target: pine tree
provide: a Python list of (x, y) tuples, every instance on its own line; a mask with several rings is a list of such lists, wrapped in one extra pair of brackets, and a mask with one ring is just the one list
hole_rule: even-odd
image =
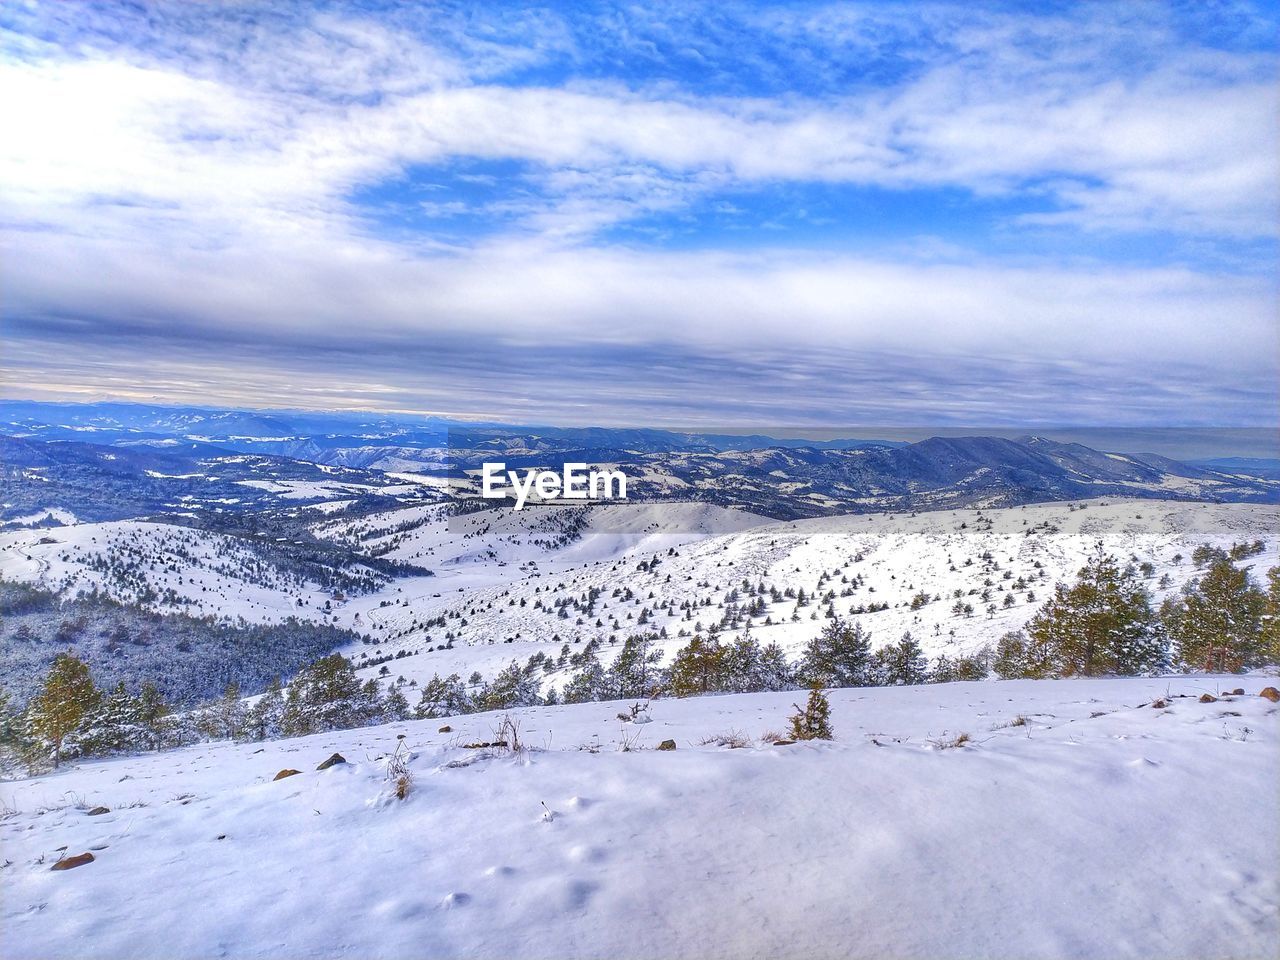
[(795, 688), (794, 673), (781, 647), (775, 642), (770, 642), (761, 650), (760, 665), (760, 691), (780, 691)]
[(876, 671), (879, 682), (888, 685), (903, 685), (924, 683), (928, 677), (927, 663), (921, 648), (908, 630), (897, 644), (890, 645), (877, 652), (874, 659)]
[(246, 735), (251, 739), (259, 741), (269, 739), (274, 739), (282, 735), (282, 726), (284, 711), (284, 698), (279, 677), (273, 677), (266, 690), (249, 710), (245, 723)]
[(1026, 638), (1022, 631), (1011, 631), (1004, 634), (997, 643), (993, 668), (1000, 679), (1016, 679), (1028, 676), (1030, 668)]
[(423, 687), (419, 703), (414, 714), (419, 718), (428, 719), (459, 715), (474, 711), (474, 705), (459, 674), (455, 673), (444, 679), (435, 674)]
[(539, 683), (534, 675), (524, 670), (517, 663), (513, 662), (495, 677), (476, 698), (479, 710), (501, 710), (516, 707), (537, 705), (542, 702), (539, 696)]
[(1094, 676), (1102, 674), (1132, 675), (1157, 670), (1165, 658), (1164, 642), (1145, 586), (1133, 570), (1125, 570), (1100, 547), (1081, 570), (1074, 586), (1058, 584), (1052, 596), (1028, 624), (1028, 675), (1073, 675)]
[(1260, 631), (1260, 662), (1267, 664), (1280, 664), (1280, 567), (1272, 567), (1267, 572), (1268, 584)]
[(1263, 619), (1267, 606), (1267, 597), (1249, 582), (1247, 571), (1239, 569), (1225, 555), (1208, 560), (1206, 573), (1186, 585), (1179, 598), (1171, 598), (1162, 606), (1161, 617), (1177, 649), (1179, 658), (1186, 667), (1211, 672), (1234, 672), (1260, 665), (1265, 659)]
[(406, 719), (410, 714), (410, 706), (399, 685), (392, 685), (383, 700), (382, 709), (382, 722), (393, 722)]
[(145, 749), (158, 749), (162, 745), (165, 729), (165, 718), (169, 716), (170, 710), (154, 683), (147, 681), (142, 684), (138, 699), (137, 710), (138, 721), (145, 732)]
[(798, 673), (809, 685), (818, 684), (836, 687), (853, 687), (870, 685), (873, 681), (871, 669), (870, 639), (857, 622), (851, 625), (836, 617), (825, 626), (819, 636), (810, 641), (803, 654)]
[(706, 640), (696, 634), (683, 649), (676, 653), (669, 671), (669, 682), (672, 694), (678, 697), (694, 696), (723, 690), (724, 672), (724, 649), (714, 637)]
[(724, 681), (725, 689), (730, 692), (756, 692), (764, 689), (763, 662), (763, 651), (748, 627), (741, 636), (725, 646), (723, 659)]
[(585, 666), (566, 683), (562, 699), (565, 704), (590, 702), (602, 700), (608, 687), (608, 682), (606, 672), (601, 664), (593, 657)]
[(93, 682), (86, 664), (73, 655), (63, 653), (57, 655), (48, 675), (43, 689), (32, 701), (28, 709), (28, 725), (34, 735), (52, 746), (55, 769), (61, 763), (64, 741), (77, 730), (87, 713), (97, 706), (101, 697)]
[(653, 649), (652, 635), (632, 635), (627, 637), (619, 654), (607, 672), (606, 685), (609, 699), (645, 698), (652, 696), (657, 685), (659, 671), (657, 665), (661, 658), (661, 651)]
[(152, 742), (151, 734), (141, 720), (142, 701), (127, 694), (124, 682), (120, 681), (110, 695), (99, 697), (97, 704), (87, 711), (74, 733), (67, 739), (68, 751), (83, 756), (97, 756), (148, 749)]
[(375, 721), (381, 708), (376, 679), (361, 685), (350, 662), (344, 656), (336, 653), (320, 659), (299, 671), (290, 684), (281, 724), (283, 736), (295, 736), (360, 726)]
[(802, 709), (798, 705), (794, 705), (797, 712), (789, 718), (792, 736), (796, 740), (811, 740), (815, 739), (834, 740), (834, 735), (830, 725), (830, 705), (822, 686), (815, 684), (811, 687), (806, 706)]
[(210, 736), (219, 739), (235, 740), (242, 738), (247, 720), (247, 709), (241, 700), (239, 684), (232, 679), (226, 686), (222, 697), (208, 713), (208, 726)]

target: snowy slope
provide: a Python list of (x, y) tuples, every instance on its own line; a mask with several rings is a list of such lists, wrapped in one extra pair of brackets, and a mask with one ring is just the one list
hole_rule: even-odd
[(242, 618), (252, 622), (273, 622), (293, 616), (319, 618), (329, 594), (315, 584), (263, 561), (243, 540), (208, 531), (145, 521), (128, 520), (68, 525), (46, 530), (0, 530), (0, 577), (31, 582), (72, 596), (81, 591), (100, 590), (119, 600), (133, 602), (153, 595), (142, 604), (157, 611)]
[[(606, 665), (629, 633), (665, 630), (668, 659), (694, 633), (718, 624), (743, 580), (772, 590), (832, 593), (835, 613), (861, 622), (876, 646), (896, 641), (909, 629), (929, 656), (965, 654), (1026, 623), (1059, 581), (1070, 581), (1098, 543), (1125, 561), (1151, 564), (1150, 588), (1157, 601), (1198, 573), (1189, 558), (1197, 545), (1265, 541), (1264, 552), (1245, 561), (1257, 577), (1280, 560), (1280, 506), (1095, 499), (1002, 509), (864, 515), (781, 522), (702, 503), (622, 504), (601, 507), (493, 510), (451, 518), (439, 506), (416, 506), (367, 516), (316, 521), (314, 533), (355, 553), (425, 566), (435, 576), (396, 578), (372, 593), (341, 598), (266, 564), (233, 537), (143, 521), (83, 523), (53, 529), (0, 531), (0, 574), (74, 592), (94, 585), (126, 600), (153, 592), (153, 608), (268, 622), (296, 616), (350, 628), (375, 640), (343, 651), (358, 658), (395, 656), (391, 676), (422, 683), (436, 673), (491, 674), (514, 660), (599, 638)], [(793, 657), (821, 629), (828, 604), (769, 598), (764, 613), (751, 619), (751, 629), (762, 643), (776, 642)], [(563, 686), (565, 670), (544, 676), (544, 689)], [(585, 614), (582, 602), (592, 589), (600, 592), (593, 614)], [(953, 613), (957, 590), (973, 615)], [(931, 600), (914, 610), (911, 599), (922, 592)]]
[[(668, 657), (686, 641), (680, 634), (705, 631), (723, 616), (727, 596), (744, 581), (808, 593), (834, 591), (836, 613), (857, 619), (873, 636), (873, 646), (894, 642), (909, 629), (929, 656), (965, 654), (1026, 623), (1059, 581), (1071, 581), (1098, 543), (1125, 561), (1151, 564), (1150, 587), (1157, 601), (1196, 575), (1190, 553), (1203, 542), (1229, 548), (1234, 542), (1264, 540), (1266, 549), (1248, 561), (1257, 576), (1280, 561), (1280, 507), (1257, 505), (1108, 500), (1049, 504), (998, 510), (939, 511), (912, 515), (875, 514), (755, 525), (739, 532), (691, 537), (686, 542), (632, 541), (614, 532), (551, 550), (512, 536), (500, 527), (465, 540), (469, 551), (492, 549), (497, 559), (441, 564), (433, 579), (395, 583), (382, 593), (351, 600), (338, 611), (340, 622), (371, 633), (381, 654), (410, 653), (394, 662), (392, 675), (422, 682), (434, 673), (467, 675), (471, 655), (488, 668), (572, 641), (601, 639), (605, 663), (629, 633), (666, 628)], [(750, 627), (761, 643), (776, 642), (794, 656), (821, 629), (825, 604), (799, 606), (791, 599), (771, 603)], [(455, 551), (463, 542), (454, 528), (435, 524), (408, 531), (390, 555), (421, 563), (447, 539)], [(581, 598), (594, 587), (602, 594), (594, 615), (558, 616), (556, 602)], [(971, 616), (953, 614), (956, 590), (975, 610)], [(913, 611), (911, 599), (922, 591), (934, 599)], [(548, 674), (544, 686), (560, 686), (568, 674)], [(875, 613), (853, 613), (872, 604), (889, 604)], [(842, 595), (856, 576), (862, 583), (848, 596)], [(651, 617), (643, 628), (638, 621), (646, 607)], [(446, 627), (425, 625), (443, 615)], [(630, 589), (633, 600), (614, 596)]]
[[(1257, 696), (1263, 677), (990, 682), (832, 692), (835, 742), (731, 749), (700, 741), (735, 729), (752, 738), (783, 725), (795, 694), (756, 694), (654, 702), (649, 725), (622, 725), (612, 704), (527, 709), (513, 713), (533, 751), (514, 756), (460, 746), (493, 737), (494, 715), (457, 717), (449, 734), (424, 721), (256, 745), (217, 744), (82, 766), (3, 787), (0, 953), (7, 958), (382, 957), (769, 957), (1072, 958), (1273, 956), (1277, 939), (1280, 737), (1276, 705)], [(396, 801), (385, 780), (386, 759), (401, 733), (412, 752), (410, 795)], [(67, 872), (49, 869), (57, 858), (91, 851), (96, 860)], [(1239, 685), (1249, 694), (1202, 704), (1195, 697)], [(317, 773), (316, 765), (336, 750), (351, 762)], [(675, 753), (649, 749), (668, 736), (679, 743)], [(943, 749), (960, 731), (973, 737), (966, 746)], [(626, 735), (638, 735), (637, 751), (617, 749)], [(273, 783), (282, 767), (303, 773)]]

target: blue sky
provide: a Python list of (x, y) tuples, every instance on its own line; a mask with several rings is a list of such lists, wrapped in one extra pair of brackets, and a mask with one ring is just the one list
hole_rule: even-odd
[(576, 3), (572, 4), (37, 4), (0, 9), (0, 164), (5, 342), (0, 369), (8, 396), (383, 409), (558, 422), (753, 428), (879, 424), (1267, 425), (1275, 422), (1280, 339), (1277, 329), (1277, 9), (1263, 4)]

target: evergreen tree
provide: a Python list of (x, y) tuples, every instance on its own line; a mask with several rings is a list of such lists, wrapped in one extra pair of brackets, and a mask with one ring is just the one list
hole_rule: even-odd
[(1260, 661), (1269, 664), (1280, 664), (1280, 567), (1272, 567), (1267, 572), (1268, 584), (1265, 603), (1261, 620), (1260, 639)]
[(410, 714), (410, 707), (399, 684), (390, 687), (382, 703), (382, 722), (395, 722), (408, 718)]
[(225, 688), (222, 698), (203, 714), (203, 731), (210, 737), (215, 739), (238, 740), (244, 735), (248, 712), (240, 697), (239, 684), (233, 680)]
[(86, 712), (77, 729), (68, 739), (68, 751), (82, 756), (100, 756), (114, 753), (135, 751), (148, 748), (153, 741), (141, 718), (141, 701), (127, 693), (124, 683), (120, 681), (110, 695), (99, 698), (98, 702)]
[(455, 673), (444, 679), (435, 674), (423, 687), (419, 703), (414, 713), (418, 718), (431, 719), (458, 715), (473, 712), (474, 706), (460, 675)]
[(380, 711), (377, 682), (373, 680), (361, 685), (350, 662), (343, 656), (336, 653), (318, 660), (298, 673), (290, 684), (281, 723), (283, 736), (295, 736), (360, 726), (375, 721)]
[(762, 648), (760, 660), (760, 691), (778, 691), (794, 689), (795, 685), (793, 671), (781, 647), (774, 641)]
[(1132, 675), (1157, 670), (1165, 659), (1164, 641), (1145, 586), (1133, 570), (1122, 569), (1114, 557), (1104, 553), (1100, 547), (1081, 570), (1074, 586), (1057, 585), (1054, 594), (1028, 624), (1028, 668), (1035, 674), (1096, 676), (1102, 674)]
[(1015, 679), (1030, 676), (1029, 652), (1025, 635), (1020, 631), (1010, 631), (1001, 636), (997, 644), (993, 668), (1000, 679)]
[(921, 648), (908, 630), (897, 644), (890, 645), (877, 652), (874, 660), (878, 682), (888, 685), (903, 685), (924, 683), (928, 677), (927, 662)]
[(562, 700), (564, 704), (591, 702), (601, 700), (607, 695), (608, 681), (606, 672), (601, 664), (593, 657), (584, 667), (567, 682), (564, 688)]
[(1260, 665), (1265, 659), (1263, 621), (1268, 598), (1250, 583), (1247, 571), (1239, 569), (1224, 555), (1211, 558), (1204, 574), (1188, 583), (1178, 598), (1169, 598), (1161, 608), (1161, 618), (1176, 647), (1179, 658), (1186, 667), (1211, 672), (1234, 672)]
[(669, 671), (669, 683), (672, 694), (678, 698), (720, 691), (724, 689), (724, 649), (716, 638), (705, 639), (696, 634), (683, 649), (676, 653)]
[(821, 685), (815, 684), (811, 687), (806, 705), (803, 709), (795, 705), (796, 713), (789, 718), (792, 736), (796, 740), (811, 740), (815, 739), (830, 740), (835, 739), (830, 724), (830, 703)]
[(817, 684), (835, 687), (852, 687), (870, 685), (873, 681), (869, 638), (858, 623), (850, 625), (838, 617), (829, 622), (817, 637), (810, 641), (803, 653), (798, 673), (810, 686)]
[(279, 676), (270, 681), (267, 689), (249, 709), (245, 724), (246, 737), (258, 741), (279, 738), (282, 734), (282, 728), (285, 703)]
[(730, 692), (756, 692), (764, 689), (763, 662), (763, 651), (748, 627), (742, 635), (725, 646), (723, 654), (724, 689)]
[(43, 689), (32, 701), (28, 709), (28, 726), (34, 736), (50, 745), (53, 750), (53, 760), (55, 768), (61, 763), (64, 741), (78, 729), (85, 716), (98, 704), (100, 697), (85, 663), (73, 655), (63, 653), (57, 655), (48, 675)]
[(500, 710), (540, 704), (539, 683), (533, 674), (524, 670), (517, 663), (513, 662), (501, 671), (476, 698), (479, 710)]
[(606, 685), (609, 699), (640, 699), (650, 697), (656, 692), (660, 670), (657, 665), (661, 659), (661, 651), (653, 649), (653, 635), (632, 635), (627, 637), (619, 654), (607, 672)]

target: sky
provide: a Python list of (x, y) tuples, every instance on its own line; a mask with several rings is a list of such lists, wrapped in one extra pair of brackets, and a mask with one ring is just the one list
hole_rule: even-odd
[(646, 3), (629, 4), (7, 3), (0, 8), (0, 390), (11, 399), (118, 399), (260, 407), (393, 410), (547, 423), (736, 428), (935, 424), (1266, 427), (1276, 424), (1280, 387), (1279, 15), (1275, 3)]

